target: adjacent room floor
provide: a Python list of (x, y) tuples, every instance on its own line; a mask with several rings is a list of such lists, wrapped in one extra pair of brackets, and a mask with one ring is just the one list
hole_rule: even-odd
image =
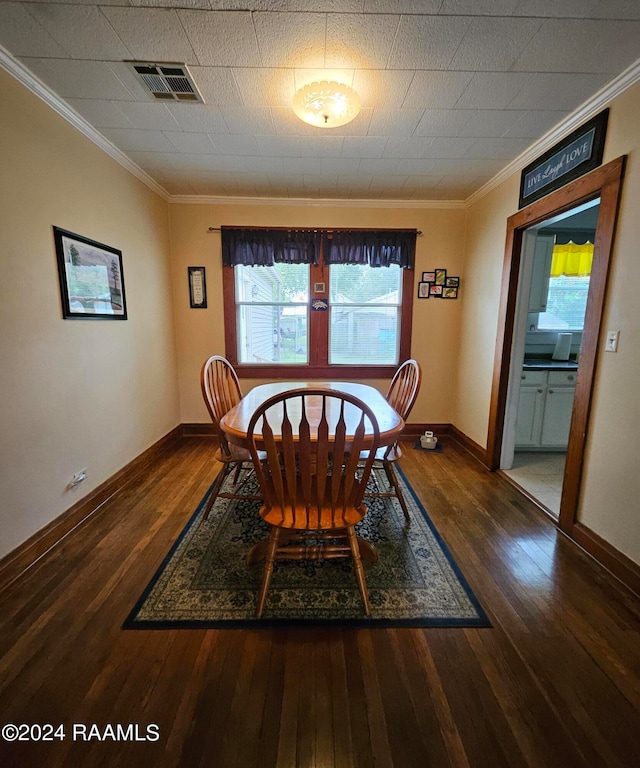
[(566, 452), (550, 452), (516, 451), (513, 466), (510, 470), (503, 470), (506, 475), (542, 504), (558, 518), (559, 513), (566, 456)]

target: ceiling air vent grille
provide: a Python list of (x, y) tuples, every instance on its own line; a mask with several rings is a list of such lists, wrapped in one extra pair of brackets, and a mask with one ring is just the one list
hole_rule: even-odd
[(164, 64), (144, 62), (127, 62), (134, 72), (154, 98), (160, 100), (173, 100), (205, 103), (188, 71), (185, 64)]

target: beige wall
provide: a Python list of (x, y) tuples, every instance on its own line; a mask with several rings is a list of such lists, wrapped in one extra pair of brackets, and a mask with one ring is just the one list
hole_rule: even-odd
[[(640, 84), (636, 84), (611, 104), (604, 163), (626, 153), (628, 161), (611, 270), (599, 356), (579, 515), (580, 521), (636, 563), (640, 563), (640, 477), (637, 467), (640, 454), (640, 399), (637, 394), (640, 377), (640, 316), (638, 310), (638, 297), (640, 289), (640, 262), (638, 255), (640, 224), (637, 209), (640, 198)], [(492, 374), (507, 217), (517, 211), (520, 173), (513, 175), (468, 210), (467, 247), (464, 270), (466, 278), (476, 288), (464, 303), (461, 330), (456, 426), (481, 445), (486, 445)], [(619, 351), (615, 354), (602, 352), (606, 329), (620, 330)]]
[[(0, 558), (129, 462), (179, 423), (167, 204), (13, 79), (0, 70), (2, 173), (0, 192), (1, 231), (0, 334)], [(53, 224), (122, 250), (129, 319), (125, 321), (63, 320), (52, 228)], [(66, 488), (74, 473), (88, 466), (87, 481), (73, 492)]]
[[(465, 212), (461, 209), (379, 209), (348, 206), (323, 207), (310, 205), (213, 205), (175, 204), (170, 206), (173, 266), (176, 300), (176, 327), (179, 365), (181, 418), (184, 423), (205, 423), (208, 419), (199, 387), (200, 367), (210, 354), (224, 354), (220, 232), (210, 233), (207, 228), (228, 225), (326, 227), (379, 227), (416, 228), (424, 233), (417, 238), (416, 274), (439, 267), (447, 268), (449, 274), (462, 276), (459, 300), (414, 299), (412, 355), (422, 364), (424, 376), (422, 390), (411, 417), (411, 421), (448, 423), (452, 420), (454, 403), (450, 395), (457, 375), (459, 324), (463, 303), (473, 290), (463, 273), (464, 231)], [(190, 309), (186, 267), (190, 266), (206, 266), (208, 309)], [(373, 381), (382, 391), (386, 391), (389, 381)], [(242, 381), (243, 388), (254, 386), (258, 381)]]

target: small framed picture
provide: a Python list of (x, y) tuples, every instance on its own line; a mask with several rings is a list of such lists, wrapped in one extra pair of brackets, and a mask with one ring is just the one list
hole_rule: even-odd
[(458, 299), (458, 286), (445, 286), (442, 290), (442, 299)]
[(430, 296), (432, 296), (440, 298), (442, 295), (443, 290), (443, 286), (441, 285), (434, 284), (430, 284)]
[(190, 304), (190, 308), (207, 308), (206, 282), (205, 275), (205, 266), (200, 267), (188, 267), (189, 282)]
[(325, 282), (314, 282), (313, 286), (313, 290), (314, 294), (324, 294), (326, 291), (326, 286)]
[(127, 312), (124, 285), (122, 254), (120, 250), (53, 226), (61, 293), (63, 319), (88, 319), (127, 320)]
[(434, 281), (436, 285), (445, 285), (446, 277), (446, 269), (436, 269), (435, 272), (435, 281)]
[(435, 282), (435, 272), (433, 271), (429, 271), (427, 272), (423, 272), (422, 275), (422, 281), (427, 283), (431, 283)]
[(445, 285), (448, 287), (458, 287), (460, 283), (460, 278), (457, 276), (451, 276), (446, 278)]
[(429, 291), (430, 283), (426, 282), (418, 282), (418, 298), (429, 298)]

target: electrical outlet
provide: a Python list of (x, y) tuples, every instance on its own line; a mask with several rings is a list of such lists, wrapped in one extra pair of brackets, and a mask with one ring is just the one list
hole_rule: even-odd
[(606, 338), (605, 351), (612, 352), (617, 352), (618, 341), (619, 335), (619, 331), (607, 331)]
[(74, 488), (83, 482), (86, 478), (87, 468), (85, 468), (74, 474), (74, 475), (69, 485), (69, 488)]

